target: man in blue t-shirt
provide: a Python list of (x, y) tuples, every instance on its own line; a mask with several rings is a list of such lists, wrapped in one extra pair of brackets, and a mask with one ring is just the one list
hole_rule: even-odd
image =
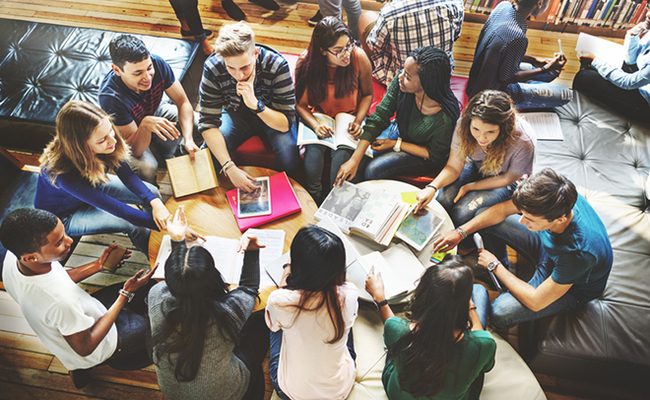
[[(99, 92), (99, 104), (108, 113), (112, 115), (114, 123), (123, 137), (130, 146), (133, 157), (132, 166), (138, 175), (151, 183), (155, 183), (158, 163), (174, 156), (181, 141), (185, 150), (192, 158), (198, 149), (193, 137), (196, 124), (193, 108), (181, 84), (176, 79), (170, 66), (160, 57), (150, 54), (142, 40), (132, 35), (120, 35), (113, 39), (109, 46), (112, 62), (112, 69), (103, 80)], [(167, 103), (161, 104), (163, 93), (171, 99), (173, 104)]]
[[(455, 246), (470, 233), (480, 231), (486, 240), (486, 246), (501, 253), (499, 257), (484, 249), (479, 252), (478, 264), (493, 273), (509, 292), (500, 295), (492, 302), (492, 324), (501, 328), (563, 312), (600, 296), (604, 291), (613, 261), (612, 248), (605, 227), (595, 211), (582, 196), (578, 194), (573, 183), (566, 178), (547, 168), (527, 179), (516, 190), (511, 199), (488, 208), (465, 224), (444, 235), (434, 245), (439, 249), (446, 249)], [(508, 263), (504, 243), (515, 249), (519, 255), (535, 262), (537, 266), (532, 278), (527, 282), (520, 279), (505, 267)], [(488, 246), (489, 242), (496, 241), (502, 245)]]

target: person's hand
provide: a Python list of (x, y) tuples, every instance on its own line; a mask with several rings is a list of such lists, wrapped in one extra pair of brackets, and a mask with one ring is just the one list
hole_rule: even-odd
[(254, 179), (247, 173), (238, 167), (236, 166), (232, 166), (227, 170), (226, 174), (234, 186), (239, 189), (250, 192), (256, 189), (256, 187), (254, 184)]
[(383, 152), (389, 150), (393, 150), (391, 149), (395, 146), (396, 140), (390, 139), (378, 139), (374, 141), (373, 141), (371, 145), (371, 146), (374, 151)]
[(157, 135), (160, 139), (164, 141), (177, 139), (181, 134), (179, 130), (177, 129), (175, 124), (165, 118), (150, 115), (143, 118), (139, 125), (147, 132), (150, 132)]
[(323, 138), (332, 137), (334, 134), (334, 132), (330, 126), (326, 124), (319, 124), (315, 127), (314, 131), (319, 138)]
[(580, 60), (589, 60), (589, 62), (593, 61), (595, 58), (595, 54), (591, 53), (593, 52), (583, 51), (579, 51), (577, 54)]
[(445, 252), (450, 250), (458, 245), (463, 239), (460, 233), (456, 230), (452, 230), (443, 234), (439, 238), (434, 241), (433, 246), (433, 251), (438, 252), (442, 251)]
[(543, 66), (547, 70), (555, 70), (559, 71), (563, 68), (566, 63), (566, 58), (564, 54), (558, 53), (556, 53), (552, 59), (548, 60), (548, 62)]
[(267, 247), (266, 245), (258, 242), (257, 236), (251, 235), (243, 235), (240, 239), (239, 247), (237, 252), (254, 251)]
[(157, 199), (152, 200), (151, 204), (152, 208), (152, 216), (155, 223), (159, 230), (163, 230), (166, 229), (167, 221), (171, 218), (171, 214), (159, 198), (155, 198)]
[(472, 184), (462, 185), (458, 192), (456, 196), (453, 201), (454, 205), (455, 204), (463, 197), (467, 194), (467, 193), (472, 191), (471, 186), (471, 185)]
[(190, 227), (188, 227), (185, 233), (185, 240), (189, 242), (195, 241), (199, 239), (206, 241), (206, 238), (202, 235), (197, 232)]
[[(117, 244), (111, 244), (103, 251), (102, 255), (98, 258), (96, 262), (97, 266), (97, 271), (101, 271), (107, 260), (109, 255), (114, 249), (118, 247)], [(127, 259), (132, 255), (131, 251), (127, 249), (121, 259), (118, 263), (118, 267)]]
[(355, 177), (359, 166), (359, 164), (352, 159), (349, 160), (342, 164), (336, 176), (334, 184), (336, 186), (341, 186), (344, 181), (349, 181)]
[(414, 214), (416, 214), (426, 207), (433, 199), (436, 193), (436, 189), (430, 186), (427, 186), (419, 191), (416, 196), (417, 200), (416, 206), (414, 210)]
[(347, 130), (349, 135), (356, 139), (361, 135), (361, 124), (357, 123), (353, 121), (349, 123), (348, 128)]
[(196, 144), (193, 139), (189, 139), (191, 140), (185, 140), (185, 141), (184, 145), (183, 145), (186, 152), (189, 156), (192, 161), (195, 159), (195, 155), (200, 149)]
[(633, 27), (627, 32), (631, 34), (632, 35), (637, 35), (641, 37), (645, 35), (650, 29), (650, 10), (649, 10), (646, 15), (646, 19)]
[(365, 283), (365, 289), (371, 296), (375, 302), (379, 302), (385, 300), (385, 296), (384, 283), (380, 272), (376, 271), (373, 265), (370, 270), (366, 278)]
[(188, 230), (189, 226), (186, 216), (183, 205), (178, 207), (173, 216), (168, 222), (166, 228), (166, 229), (172, 241), (183, 241), (186, 237), (186, 231)]
[(255, 74), (256, 72), (254, 67), (250, 77), (246, 80), (237, 82), (236, 87), (236, 91), (237, 95), (242, 97), (244, 103), (249, 109), (253, 110), (257, 110), (258, 100), (256, 96), (255, 97), (254, 86)]
[(488, 264), (489, 264), (494, 261), (498, 261), (498, 258), (488, 251), (484, 249), (480, 249), (479, 251), (478, 258), (478, 264), (482, 267), (487, 268)]
[(147, 272), (145, 269), (141, 269), (137, 272), (124, 283), (123, 288), (126, 291), (132, 293), (136, 292), (138, 289), (147, 284), (158, 266), (157, 264)]

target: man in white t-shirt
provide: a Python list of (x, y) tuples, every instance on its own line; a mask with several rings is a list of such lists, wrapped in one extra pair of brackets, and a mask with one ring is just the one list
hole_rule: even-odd
[[(6, 290), (19, 305), (29, 324), (43, 343), (63, 364), (69, 371), (75, 385), (79, 388), (89, 383), (88, 369), (105, 362), (115, 368), (126, 369), (141, 368), (151, 363), (145, 344), (151, 334), (143, 300), (140, 314), (136, 302), (124, 308), (135, 296), (137, 290), (147, 284), (153, 272), (140, 271), (121, 285), (102, 289), (93, 297), (75, 284), (100, 271), (113, 246), (107, 248), (99, 259), (74, 269), (65, 270), (59, 261), (65, 258), (71, 249), (72, 239), (66, 235), (62, 222), (52, 213), (40, 209), (22, 208), (11, 212), (0, 225), (0, 241), (8, 249), (3, 266), (2, 277)], [(147, 289), (138, 292), (138, 298), (145, 298)]]

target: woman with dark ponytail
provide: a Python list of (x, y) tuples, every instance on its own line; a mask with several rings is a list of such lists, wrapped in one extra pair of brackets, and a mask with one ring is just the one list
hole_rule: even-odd
[(172, 251), (164, 267), (166, 280), (155, 285), (149, 293), (148, 301), (153, 340), (153, 357), (160, 387), (166, 399), (204, 399), (253, 400), (264, 399), (264, 381), (262, 363), (268, 349), (268, 333), (262, 313), (251, 315), (256, 302), (259, 283), (259, 250), (263, 245), (258, 244), (255, 237), (243, 237), (239, 249), (245, 252), (239, 287), (231, 291), (218, 270), (210, 253), (201, 246), (188, 247), (183, 241), (188, 225), (181, 207), (166, 226), (172, 241)]
[[(332, 164), (338, 171), (335, 184), (339, 185), (346, 180), (360, 181), (386, 178), (404, 174), (410, 175), (428, 173), (441, 168), (446, 162), (450, 147), (453, 129), (460, 113), (459, 102), (450, 88), (451, 70), (449, 58), (445, 52), (432, 46), (418, 48), (407, 58), (404, 68), (391, 83), (385, 96), (373, 115), (367, 118), (357, 150), (339, 149), (334, 154)], [(377, 154), (372, 160), (363, 156), (370, 145)], [(395, 121), (391, 123), (391, 118), (395, 114)]]
[(355, 360), (351, 328), (357, 316), (358, 304), (358, 292), (354, 285), (346, 281), (346, 265), (344, 244), (339, 237), (316, 225), (300, 229), (292, 242), (290, 252), (291, 264), (286, 266), (280, 288), (269, 295), (266, 311), (266, 321), (271, 330), (270, 342), (270, 378), (276, 392), (282, 400), (318, 399), (345, 400), (353, 387), (356, 375)]
[(496, 344), (490, 333), (484, 330), (478, 313), (485, 314), (488, 310), (476, 310), (471, 294), (488, 296), (480, 285), (473, 285), (473, 274), (471, 268), (464, 264), (458, 256), (448, 256), (443, 262), (425, 271), (415, 291), (405, 319), (395, 317), (385, 301), (383, 282), (379, 274), (370, 274), (366, 280), (366, 289), (378, 305), (381, 316), (384, 321), (384, 339), (388, 352), (382, 378), (385, 390), (390, 400), (478, 399), (483, 383), (483, 375), (494, 367)]

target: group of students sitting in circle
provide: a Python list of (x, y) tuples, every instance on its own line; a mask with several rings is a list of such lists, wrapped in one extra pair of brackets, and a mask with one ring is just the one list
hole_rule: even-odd
[[(149, 53), (141, 40), (127, 34), (116, 37), (109, 46), (114, 66), (101, 85), (98, 105), (73, 100), (62, 107), (56, 119), (56, 136), (43, 152), (34, 209), (18, 209), (7, 216), (0, 227), (0, 240), (9, 251), (4, 261), (3, 280), (7, 291), (19, 304), (31, 326), (81, 387), (88, 382), (88, 369), (103, 362), (120, 369), (136, 369), (155, 362), (161, 389), (167, 398), (260, 399), (264, 392), (262, 363), (269, 347), (271, 383), (282, 399), (343, 399), (351, 392), (356, 374), (353, 328), (358, 308), (358, 288), (346, 281), (346, 255), (340, 238), (320, 227), (305, 227), (295, 236), (280, 288), (270, 293), (264, 313), (253, 312), (259, 288), (259, 243), (255, 237), (243, 236), (240, 250), (245, 253), (239, 288), (229, 290), (207, 250), (184, 242), (201, 236), (190, 228), (181, 208), (172, 216), (154, 185), (158, 163), (180, 151), (193, 156), (204, 140), (223, 172), (238, 189), (252, 190), (252, 178), (230, 157), (249, 136), (259, 135), (272, 147), (281, 169), (302, 180), (316, 201), (322, 201), (333, 184), (407, 174), (427, 174), (443, 169), (418, 195), (417, 212), (435, 198), (445, 207), (457, 227), (434, 242), (434, 249), (471, 248), (470, 234), (480, 231), (487, 245), (478, 254), (478, 270), (493, 272), (507, 290), (490, 303), (485, 287), (474, 283), (474, 272), (463, 259), (451, 256), (423, 273), (404, 317), (395, 317), (385, 299), (381, 275), (370, 274), (365, 284), (385, 322), (384, 340), (388, 350), (382, 381), (390, 399), (432, 398), (478, 398), (484, 373), (494, 366), (495, 342), (484, 329), (488, 323), (500, 328), (575, 308), (603, 293), (612, 262), (612, 249), (603, 223), (570, 181), (550, 169), (531, 175), (535, 151), (534, 133), (518, 115), (510, 95), (502, 90), (479, 90), (462, 111), (450, 87), (451, 63), (448, 52), (432, 46), (419, 47), (407, 57), (374, 114), (367, 116), (372, 99), (371, 62), (342, 21), (326, 16), (315, 27), (311, 43), (296, 65), (296, 94), (288, 62), (271, 48), (255, 44), (253, 32), (245, 22), (223, 26), (215, 43), (215, 53), (205, 62), (198, 121), (184, 92), (165, 61)], [(75, 284), (101, 270), (110, 248), (96, 261), (66, 271), (60, 263), (70, 251), (73, 236), (113, 232), (127, 233), (136, 248), (146, 254), (150, 230), (166, 230), (173, 240), (172, 253), (164, 266), (166, 281), (153, 285), (150, 272), (140, 271), (124, 283), (108, 287), (90, 296)], [(332, 134), (313, 117), (315, 110), (333, 116), (342, 111), (356, 115), (347, 132), (361, 139), (356, 150), (324, 151), (320, 146), (306, 146), (303, 164), (296, 145), (296, 113), (321, 136)], [(505, 244), (536, 265), (531, 280), (524, 281), (510, 271)], [(363, 156), (369, 145), (379, 154), (371, 160)], [(174, 104), (160, 103), (165, 92)], [(388, 139), (376, 139), (386, 130)], [(323, 175), (329, 157), (331, 169)]]

